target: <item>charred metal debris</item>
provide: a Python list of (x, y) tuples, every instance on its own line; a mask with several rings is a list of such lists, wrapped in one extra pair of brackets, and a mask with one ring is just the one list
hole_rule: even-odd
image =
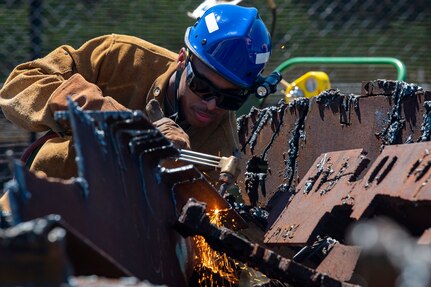
[[(327, 124), (333, 123), (331, 118), (338, 117), (338, 123), (341, 128), (359, 131), (362, 125), (367, 129), (372, 125), (376, 127), (382, 126), (381, 130), (374, 132), (380, 142), (378, 148), (365, 149), (366, 154), (370, 152), (374, 158), (385, 145), (414, 142), (414, 136), (420, 141), (429, 137), (428, 130), (429, 122), (429, 104), (423, 100), (429, 96), (429, 92), (424, 92), (423, 89), (414, 84), (408, 84), (404, 82), (378, 80), (363, 84), (363, 92), (361, 96), (341, 94), (339, 90), (332, 89), (324, 92), (311, 101), (307, 99), (295, 101), (289, 105), (281, 104), (275, 107), (270, 107), (262, 109), (252, 109), (250, 113), (238, 119), (238, 128), (240, 136), (241, 150), (249, 161), (245, 163), (246, 173), (243, 188), (250, 197), (253, 205), (260, 201), (256, 197), (260, 188), (262, 198), (272, 197), (271, 192), (267, 194), (268, 173), (276, 174), (280, 169), (276, 170), (268, 160), (271, 153), (284, 156), (284, 169), (283, 178), (278, 180), (279, 186), (286, 184), (291, 187), (298, 183), (306, 170), (299, 172), (297, 164), (302, 150), (306, 150), (308, 128), (305, 128), (309, 122), (315, 123), (315, 113), (309, 108), (313, 105), (317, 105), (322, 126), (321, 130), (315, 133), (330, 131), (338, 139), (343, 139), (343, 132), (337, 132)], [(383, 113), (379, 110), (374, 118), (363, 119), (360, 107), (360, 102), (365, 102), (368, 97), (385, 97), (390, 104), (387, 111), (388, 119), (384, 120), (378, 115)], [(287, 142), (282, 147), (278, 142), (274, 145), (275, 139), (283, 128), (289, 129)], [(268, 172), (256, 171), (256, 162), (266, 162), (268, 166)], [(423, 101), (423, 120), (419, 136), (419, 118), (416, 114), (420, 111), (419, 105)], [(294, 117), (286, 120), (289, 111), (296, 110)], [(409, 126), (405, 126), (406, 116), (408, 117)], [(266, 204), (269, 200), (265, 200), (259, 204)], [(332, 114), (328, 114), (325, 110), (330, 110)], [(335, 145), (333, 150), (338, 149)], [(273, 133), (269, 132), (270, 127)], [(311, 163), (307, 163), (309, 168)]]
[[(308, 103), (307, 113), (302, 117), (289, 118), (289, 106), (279, 106), (285, 109), (282, 131), (278, 134), (289, 135), (289, 142), (272, 144), (269, 150), (265, 144), (269, 138), (269, 124), (259, 129), (260, 135), (252, 134), (253, 127), (259, 125), (256, 114), (265, 113), (264, 109), (249, 114), (247, 120), (241, 119), (239, 132), (243, 145), (242, 150), (248, 163), (253, 163), (264, 150), (270, 172), (257, 185), (243, 187), (251, 197), (250, 202), (267, 209), (270, 216), (277, 219), (267, 228), (264, 243), (272, 248), (289, 248), (295, 251), (298, 246), (311, 246), (317, 238), (333, 238), (342, 244), (346, 244), (345, 237), (349, 226), (367, 218), (375, 216), (387, 216), (399, 223), (414, 236), (423, 236), (431, 223), (420, 220), (420, 214), (430, 203), (418, 200), (417, 196), (429, 188), (428, 176), (431, 165), (427, 159), (429, 147), (415, 147), (414, 142), (428, 141), (430, 136), (429, 105), (430, 92), (426, 91), (414, 84), (392, 81), (378, 80), (362, 84), (362, 96), (342, 95), (336, 90), (329, 90)], [(387, 182), (395, 182), (395, 177), (398, 184), (396, 190), (416, 190), (408, 185), (413, 183), (418, 189), (415, 197), (402, 198), (398, 201), (393, 197), (395, 184), (385, 190), (385, 195), (377, 195), (372, 200), (364, 195), (375, 194), (374, 187), (379, 186), (379, 192)], [(284, 190), (296, 190), (289, 200), (284, 202), (284, 209), (274, 209), (269, 204), (282, 185)], [(357, 262), (352, 256), (351, 271), (343, 274), (340, 278), (354, 278), (353, 270)], [(295, 174), (298, 180), (286, 180), (289, 176), (276, 177), (283, 170)], [(389, 145), (410, 143), (393, 152)], [(404, 178), (409, 182), (399, 183), (400, 172), (409, 175)], [(283, 163), (278, 159), (281, 155), (291, 155)], [(302, 130), (291, 122), (297, 123), (303, 118)], [(408, 170), (402, 172), (397, 167), (409, 165)], [(252, 136), (255, 143), (252, 148), (247, 147)], [(414, 158), (410, 164), (406, 164), (406, 158)], [(308, 136), (300, 138), (298, 130)], [(256, 186), (265, 192), (256, 193)], [(411, 153), (418, 149), (417, 158)], [(415, 173), (415, 180), (408, 179)], [(304, 219), (295, 221), (296, 216)], [(370, 135), (377, 135), (374, 141)], [(341, 154), (333, 152), (346, 150)], [(363, 210), (362, 216), (358, 214), (359, 210)]]
[(212, 225), (206, 213), (205, 204), (191, 199), (184, 206), (181, 214), (176, 224), (176, 229), (185, 236), (199, 235), (203, 236), (213, 249), (226, 253), (233, 258), (246, 262), (252, 267), (256, 267), (264, 273), (271, 277), (286, 283), (301, 286), (355, 286), (350, 284), (341, 282), (325, 274), (321, 274), (292, 260), (283, 257), (266, 248), (245, 239), (226, 228)]
[[(378, 80), (363, 83), (361, 95), (345, 95), (336, 90), (329, 90), (316, 97), (260, 109), (255, 108), (237, 121), (242, 155), (240, 164), (243, 171), (237, 179), (237, 187), (244, 202), (236, 202), (234, 197), (223, 197), (196, 166), (177, 162), (179, 151), (139, 112), (84, 112), (71, 101), (68, 111), (57, 114), (57, 121), (67, 121), (72, 127), (78, 166), (78, 177), (67, 180), (40, 177), (29, 171), (17, 159), (11, 162), (15, 176), (4, 188), (10, 198), (10, 211), (4, 210), (0, 215), (0, 283), (11, 286), (30, 283), (39, 286), (188, 286), (195, 283), (209, 284), (194, 267), (195, 246), (190, 239), (201, 235), (212, 249), (264, 274), (268, 280), (255, 286), (396, 286), (397, 282), (412, 280), (422, 286), (430, 285), (430, 261), (419, 254), (429, 254), (431, 243), (431, 221), (428, 216), (431, 205), (430, 114), (430, 93), (413, 84), (394, 81)], [(221, 227), (209, 222), (213, 214), (222, 214)], [(396, 242), (396, 251), (389, 242)], [(421, 270), (413, 276), (411, 270)]]
[(425, 110), (424, 110), (422, 123), (421, 130), (421, 137), (417, 140), (420, 141), (429, 141), (431, 137), (431, 103), (430, 101), (426, 101), (425, 100), (424, 105)]
[[(423, 89), (415, 84), (408, 84), (404, 82), (397, 82), (395, 86), (394, 90), (391, 96), (391, 101), (393, 101), (392, 107), (388, 115), (388, 125), (380, 132), (376, 133), (376, 135), (382, 142), (382, 146), (391, 144), (402, 143), (400, 134), (405, 124), (405, 120), (403, 119), (402, 112), (401, 104), (404, 98), (409, 97), (415, 96), (417, 91)], [(391, 86), (386, 80), (383, 84), (383, 88), (387, 88)]]
[[(281, 141), (287, 140), (289, 147), (287, 152), (283, 153), (285, 170), (283, 176), (283, 182), (280, 186), (286, 182), (289, 187), (293, 179), (298, 148), (300, 140), (305, 140), (304, 123), (308, 108), (309, 99), (303, 99), (288, 105), (282, 103), (274, 107), (270, 107), (262, 110), (252, 109), (248, 116), (244, 116), (238, 120), (238, 127), (242, 146), (241, 151), (246, 154), (249, 147), (252, 157), (245, 163), (245, 177), (244, 179), (245, 191), (248, 195), (252, 206), (256, 206), (258, 203), (259, 188), (263, 197), (267, 197), (265, 182), (268, 174), (271, 173), (271, 166), (267, 164), (268, 160), (267, 155), (271, 150), (279, 135), (284, 123), (286, 113), (299, 115), (297, 120), (295, 120), (295, 127), (291, 132), (288, 139), (281, 139)], [(264, 139), (259, 135), (263, 128), (268, 129), (269, 126), (272, 131), (265, 134), (270, 137)], [(258, 140), (264, 142), (264, 146), (259, 148), (259, 155), (255, 155), (255, 147)], [(253, 126), (250, 133), (248, 126)], [(280, 188), (278, 190), (284, 190)]]

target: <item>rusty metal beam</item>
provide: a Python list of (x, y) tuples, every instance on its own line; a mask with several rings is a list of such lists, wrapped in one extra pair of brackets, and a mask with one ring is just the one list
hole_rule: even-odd
[(190, 245), (169, 226), (176, 220), (176, 211), (171, 186), (160, 181), (158, 162), (177, 153), (170, 142), (159, 133), (145, 118), (138, 114), (122, 113), (82, 112), (74, 103), (69, 103), (69, 119), (72, 124), (78, 159), (79, 177), (65, 181), (51, 178), (40, 178), (24, 169), (20, 164), (16, 164), (16, 180), (15, 187), (9, 189), (15, 221), (19, 222), (51, 214), (59, 214), (66, 223), (93, 247), (132, 276), (158, 284), (166, 284), (174, 286), (187, 286), (187, 277), (185, 272), (191, 272), (192, 265)]
[(219, 228), (211, 223), (206, 211), (206, 205), (193, 199), (189, 199), (189, 201), (184, 205), (183, 210), (175, 226), (178, 231), (184, 236), (200, 235), (204, 237), (210, 246), (215, 250), (226, 253), (229, 256), (245, 263), (249, 266), (258, 268), (263, 273), (272, 278), (280, 280), (294, 286), (354, 286), (351, 284), (341, 282), (325, 274), (320, 273), (296, 262), (281, 256), (272, 251), (257, 244), (251, 242), (237, 235), (232, 231), (224, 227)]
[[(72, 126), (76, 149), (79, 178), (67, 180), (48, 178), (41, 178), (25, 170), (18, 161), (15, 166), (16, 181), (9, 188), (13, 216), (16, 223), (50, 214), (58, 214), (77, 238), (72, 245), (73, 254), (83, 252), (82, 240), (87, 241), (91, 248), (104, 255), (106, 260), (112, 263), (121, 273), (111, 271), (111, 276), (121, 275), (134, 276), (141, 280), (149, 280), (153, 283), (186, 286), (193, 267), (192, 244), (177, 234), (171, 227), (178, 212), (189, 196), (195, 196), (206, 202), (213, 209), (222, 209), (224, 223), (231, 228), (244, 228), (248, 225), (230, 206), (193, 165), (172, 166), (169, 162), (174, 163), (179, 151), (139, 113), (109, 112), (83, 112), (73, 102), (69, 102), (69, 112), (57, 114), (58, 120), (69, 120)], [(99, 275), (108, 275), (83, 262), (75, 261), (76, 270), (87, 276), (92, 271)], [(93, 254), (92, 258), (98, 258), (97, 254)]]

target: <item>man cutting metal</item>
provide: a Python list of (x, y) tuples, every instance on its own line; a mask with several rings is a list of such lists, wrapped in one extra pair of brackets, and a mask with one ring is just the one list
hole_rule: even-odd
[[(91, 39), (77, 49), (67, 45), (61, 46), (42, 58), (18, 65), (12, 72), (0, 91), (0, 105), (7, 119), (27, 130), (34, 132), (49, 132), (31, 158), (26, 159), (30, 170), (46, 176), (66, 179), (77, 176), (74, 147), (70, 127), (55, 120), (54, 112), (67, 110), (67, 99), (71, 98), (84, 110), (117, 111), (141, 110), (146, 112), (156, 128), (181, 149), (212, 155), (222, 159), (237, 155), (239, 145), (235, 113), (251, 94), (255, 93), (258, 85), (263, 83), (262, 74), (271, 54), (271, 43), (270, 34), (255, 8), (249, 8), (227, 4), (210, 7), (185, 33), (185, 47), (181, 48), (178, 54), (133, 36), (113, 34)], [(231, 164), (225, 164), (231, 169)]]

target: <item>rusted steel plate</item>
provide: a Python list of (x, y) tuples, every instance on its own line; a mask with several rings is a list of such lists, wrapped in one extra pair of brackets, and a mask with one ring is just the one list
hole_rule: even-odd
[(350, 246), (336, 243), (330, 250), (326, 257), (322, 261), (316, 269), (316, 271), (325, 274), (327, 274), (335, 279), (342, 281), (349, 281), (354, 273), (356, 265), (359, 259), (361, 252), (361, 248), (357, 246)]
[(364, 155), (363, 150), (349, 150), (322, 154), (315, 162), (313, 166), (297, 187), (295, 196), (265, 235), (265, 243), (287, 243), (293, 245), (304, 245), (311, 242), (318, 235), (327, 235), (343, 241), (345, 230), (349, 224), (358, 220), (381, 215), (389, 217), (399, 222), (414, 234), (421, 235), (431, 224), (431, 220), (427, 215), (431, 206), (431, 196), (429, 179), (431, 178), (430, 142), (421, 143), (387, 146), (371, 166), (367, 167), (369, 161)]
[[(362, 148), (367, 151), (370, 159), (377, 157), (380, 150), (381, 143), (377, 138), (375, 133), (380, 131), (387, 125), (387, 114), (391, 107), (387, 98), (383, 97), (361, 98), (350, 97), (335, 93), (332, 95), (325, 95), (325, 97), (320, 98), (318, 102), (312, 100), (309, 111), (304, 131), (306, 138), (300, 144), (297, 160), (298, 173), (298, 179), (302, 179), (309, 169), (316, 158), (322, 153), (336, 151)], [(348, 103), (343, 107), (343, 101)]]
[[(417, 141), (422, 139), (422, 126), (428, 121), (424, 117), (431, 109), (424, 107), (424, 101), (431, 98), (431, 93), (421, 90), (418, 86), (401, 82), (377, 80), (363, 85), (363, 94), (359, 96), (341, 94), (338, 90), (330, 90), (309, 101), (295, 101), (290, 106), (282, 105), (257, 111), (253, 109), (250, 114), (239, 119), (238, 123), (243, 154), (242, 165), (244, 171), (254, 157), (265, 160), (270, 168), (270, 172), (260, 185), (265, 187), (265, 192), (254, 192), (255, 198), (250, 201), (265, 208), (268, 204), (271, 209), (273, 204), (269, 204), (273, 196), (289, 189), (289, 186), (296, 186), (306, 173), (316, 158), (321, 154), (326, 152), (362, 148), (368, 152), (368, 157), (372, 162), (378, 156), (383, 146)], [(245, 178), (240, 178), (239, 185), (244, 193), (250, 193), (251, 187), (246, 185)], [(277, 122), (282, 124), (278, 130)], [(303, 111), (293, 113), (288, 111)], [(260, 191), (261, 187), (254, 188)]]
[(173, 286), (187, 286), (187, 273), (192, 268), (191, 249), (189, 243), (169, 227), (176, 220), (176, 212), (171, 187), (160, 180), (158, 164), (160, 159), (172, 156), (177, 153), (173, 146), (139, 114), (109, 113), (96, 112), (90, 113), (81, 112), (73, 103), (69, 103), (69, 114), (74, 136), (78, 159), (79, 177), (68, 181), (40, 178), (23, 169), (16, 174), (18, 190), (11, 193), (13, 212), (16, 220), (26, 220), (43, 216), (47, 214), (59, 214), (68, 225), (101, 252), (105, 254), (130, 274), (141, 280), (148, 280), (155, 284), (165, 284)]
[(319, 232), (324, 231), (332, 237), (336, 234), (344, 233), (345, 228), (350, 221), (349, 217), (351, 210), (348, 198), (349, 193), (355, 184), (351, 182), (355, 177), (359, 176), (366, 167), (369, 161), (364, 154), (362, 149), (326, 153), (317, 158), (312, 167), (297, 187), (295, 196), (289, 204), (266, 233), (264, 242), (272, 244), (277, 243), (286, 243), (301, 246), (312, 243), (315, 239), (317, 235), (324, 235)]
[(298, 102), (294, 105), (282, 105), (278, 107), (272, 107), (261, 110), (253, 109), (251, 113), (240, 118), (238, 125), (242, 152), (241, 167), (242, 173), (238, 178), (238, 184), (240, 188), (245, 194), (245, 201), (251, 205), (266, 206), (272, 197), (278, 192), (285, 192), (284, 188), (288, 185), (293, 177), (295, 169), (295, 142), (300, 136), (300, 128), (307, 113), (308, 107), (308, 98), (300, 102)]
[[(405, 226), (411, 230), (419, 230), (421, 233), (414, 232), (419, 235), (427, 228), (431, 225), (431, 219), (427, 216), (431, 203), (431, 191), (429, 179), (431, 178), (431, 157), (430, 153), (431, 149), (431, 142), (420, 143), (390, 146), (386, 146), (380, 155), (365, 175), (362, 181), (351, 193), (351, 197), (356, 198), (351, 217), (357, 219), (368, 217), (372, 214), (378, 213), (385, 214), (397, 220), (401, 220)], [(378, 204), (383, 201), (385, 204)]]
[(315, 159), (321, 154), (325, 152), (362, 148), (366, 151), (369, 159), (373, 161), (377, 158), (383, 146), (417, 141), (420, 136), (424, 110), (424, 92), (418, 86), (394, 81), (376, 81), (368, 84), (374, 87), (377, 86), (381, 88), (378, 92), (374, 90), (360, 97), (351, 95), (344, 95), (335, 91), (324, 93), (310, 102), (310, 106), (305, 125), (305, 140), (300, 143), (300, 148), (297, 159), (298, 176), (301, 180)]

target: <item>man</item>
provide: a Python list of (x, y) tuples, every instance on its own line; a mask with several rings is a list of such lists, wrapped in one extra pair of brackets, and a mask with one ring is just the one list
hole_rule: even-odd
[(119, 111), (128, 110), (144, 110), (152, 99), (156, 99), (162, 108), (165, 117), (153, 123), (163, 134), (181, 148), (190, 148), (195, 151), (222, 156), (230, 156), (239, 148), (235, 111), (244, 103), (267, 62), (271, 51), (270, 36), (256, 9), (230, 5), (216, 5), (206, 11), (194, 26), (188, 28), (185, 34), (185, 46), (177, 54), (135, 37), (123, 35), (107, 35), (90, 40), (77, 49), (67, 45), (59, 47), (43, 58), (19, 65), (13, 70), (0, 91), (0, 106), (8, 119), (17, 125), (30, 131), (39, 132), (50, 130), (61, 136), (50, 137), (39, 150), (30, 165), (30, 170), (48, 176), (66, 179), (77, 175), (74, 149), (69, 127), (61, 125), (54, 120), (54, 112), (66, 109), (69, 96), (85, 110)]

